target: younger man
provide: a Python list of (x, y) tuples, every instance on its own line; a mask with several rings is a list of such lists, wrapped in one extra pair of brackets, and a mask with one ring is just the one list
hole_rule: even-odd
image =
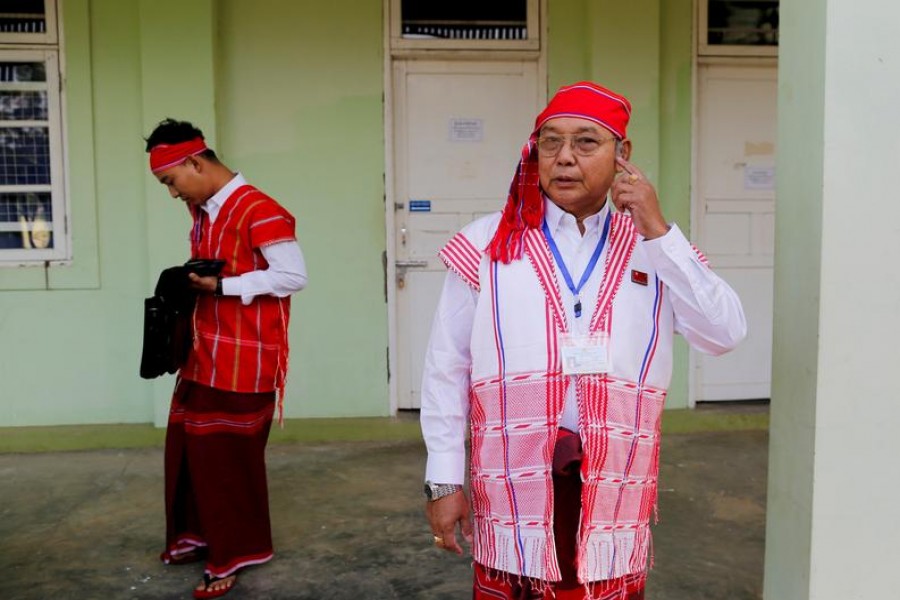
[(173, 197), (183, 201), (191, 214), (190, 256), (196, 259), (221, 259), (226, 262), (219, 276), (188, 275), (198, 295), (192, 321), (193, 344), (178, 374), (169, 415), (165, 454), (166, 549), (160, 557), (168, 565), (206, 560), (204, 579), (193, 592), (195, 598), (214, 598), (226, 594), (235, 584), (239, 568), (268, 561), (273, 557), (264, 454), (276, 401), (283, 396), (288, 363), (288, 327), (290, 312), (290, 295), (304, 288), (307, 280), (304, 260), (295, 236), (295, 220), (287, 210), (225, 166), (206, 145), (201, 131), (190, 123), (168, 119), (159, 124), (145, 141), (152, 172)]

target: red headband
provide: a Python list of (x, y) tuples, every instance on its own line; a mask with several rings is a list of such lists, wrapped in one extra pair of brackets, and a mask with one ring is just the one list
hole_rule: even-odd
[(545, 122), (553, 118), (568, 117), (583, 118), (594, 122), (606, 128), (619, 139), (624, 139), (631, 112), (630, 102), (625, 98), (591, 82), (581, 82), (560, 88), (542, 113), (536, 118), (533, 134), (535, 137)]
[(202, 137), (198, 137), (187, 141), (174, 144), (160, 144), (153, 147), (150, 151), (150, 169), (154, 174), (179, 164), (189, 157), (202, 153), (208, 149)]
[(522, 257), (524, 232), (527, 228), (540, 228), (544, 213), (544, 203), (540, 186), (536, 143), (541, 127), (548, 121), (555, 118), (570, 117), (586, 119), (595, 122), (610, 131), (619, 140), (624, 139), (632, 107), (627, 99), (591, 82), (580, 82), (559, 89), (547, 106), (536, 118), (534, 128), (528, 141), (522, 149), (521, 158), (511, 182), (508, 197), (498, 229), (487, 250), (492, 260), (509, 263)]

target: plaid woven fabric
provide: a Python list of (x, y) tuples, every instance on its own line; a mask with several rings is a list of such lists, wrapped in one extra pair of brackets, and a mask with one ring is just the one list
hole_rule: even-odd
[(639, 574), (629, 575), (615, 580), (602, 582), (601, 584), (583, 586), (572, 589), (559, 589), (553, 585), (494, 571), (476, 563), (474, 567), (473, 590), (473, 600), (644, 600), (645, 582), (646, 578)]
[[(574, 377), (562, 375), (558, 335), (568, 329), (553, 260), (545, 241), (538, 232), (528, 231), (523, 238), (526, 260), (504, 265), (457, 251), (461, 247), (483, 247), (483, 240), (464, 230), (466, 245), (455, 239), (456, 252), (442, 252), (442, 258), (481, 292), (472, 339), (473, 381), (471, 388), (472, 496), (475, 529), (474, 560), (490, 568), (548, 583), (560, 579), (553, 536), (552, 454), (567, 388), (575, 381), (583, 446), (581, 520), (577, 560), (579, 581), (592, 582), (611, 580), (647, 572), (650, 538), (649, 522), (656, 503), (660, 419), (666, 390), (647, 385), (647, 375), (656, 355), (662, 287), (652, 310), (657, 320), (644, 324), (649, 341), (643, 360), (608, 374)], [(614, 301), (638, 238), (629, 217), (618, 214), (613, 217), (604, 280), (591, 321), (591, 330), (610, 333)], [(471, 275), (477, 266), (478, 280)]]
[[(559, 580), (559, 571), (552, 534), (552, 452), (558, 427), (554, 416), (561, 411), (567, 380), (559, 375), (534, 374), (517, 380), (498, 383), (475, 382), (472, 397), (472, 492), (475, 527), (474, 560), (499, 570), (548, 581)], [(636, 383), (603, 376), (579, 377), (577, 392), (582, 398), (583, 479), (582, 516), (577, 570), (581, 581), (612, 579), (647, 570), (650, 541), (649, 521), (656, 504), (660, 418), (666, 392), (647, 388), (639, 391)]]
[(482, 253), (468, 238), (464, 233), (459, 232), (439, 251), (439, 256), (448, 268), (455, 273), (466, 283), (476, 291), (480, 291), (479, 271)]
[[(287, 331), (290, 315), (290, 297), (258, 296), (247, 306), (238, 296), (199, 295), (193, 318), (194, 345), (180, 374), (183, 378), (221, 390), (251, 393), (283, 390), (288, 364), (288, 344)], [(268, 267), (260, 247), (295, 239), (293, 217), (274, 200), (251, 186), (241, 186), (227, 199), (212, 226), (207, 218), (199, 221), (200, 234), (192, 239), (192, 257), (197, 258), (219, 258), (227, 261), (221, 276), (229, 277)]]

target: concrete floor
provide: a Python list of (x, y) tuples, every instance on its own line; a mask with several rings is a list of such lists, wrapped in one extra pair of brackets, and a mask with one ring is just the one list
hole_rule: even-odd
[[(294, 443), (270, 444), (268, 452), (271, 509), (277, 557), (268, 564), (243, 571), (229, 599), (315, 600), (462, 599), (471, 597), (471, 561), (435, 550), (422, 512), (421, 485), (425, 454), (421, 441), (349, 442), (313, 445)], [(164, 537), (161, 448), (0, 455), (0, 600), (73, 599), (187, 599), (203, 571), (200, 564), (166, 567), (157, 560)], [(647, 600), (754, 600), (761, 598), (765, 513), (767, 433), (760, 430), (664, 434), (660, 492), (660, 522), (655, 529), (655, 567), (650, 576)]]

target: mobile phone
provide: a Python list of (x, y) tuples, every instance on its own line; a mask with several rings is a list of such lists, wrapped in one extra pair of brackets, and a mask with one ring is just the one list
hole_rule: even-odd
[(214, 276), (218, 276), (222, 270), (226, 261), (221, 259), (192, 259), (183, 264), (187, 272), (196, 274), (201, 277)]

